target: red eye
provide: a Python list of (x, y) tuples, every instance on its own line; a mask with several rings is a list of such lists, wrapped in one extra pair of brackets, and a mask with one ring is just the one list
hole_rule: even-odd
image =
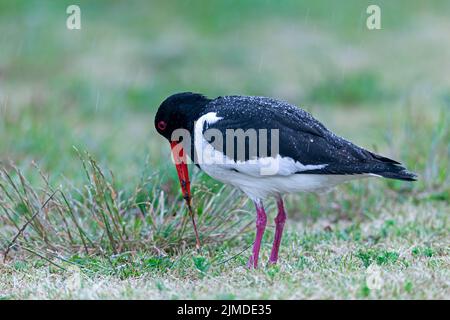
[(157, 125), (159, 129), (163, 131), (164, 130), (166, 129), (167, 123), (164, 121), (159, 121)]

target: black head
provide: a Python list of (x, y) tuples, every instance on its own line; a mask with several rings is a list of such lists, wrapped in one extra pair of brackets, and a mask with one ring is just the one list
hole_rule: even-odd
[(200, 94), (189, 92), (185, 92), (183, 93), (179, 93), (172, 95), (164, 100), (160, 106), (155, 117), (155, 127), (159, 134), (160, 134), (170, 141), (171, 136), (173, 131), (180, 128), (192, 131), (194, 121), (198, 119), (205, 105), (211, 101), (211, 100)]

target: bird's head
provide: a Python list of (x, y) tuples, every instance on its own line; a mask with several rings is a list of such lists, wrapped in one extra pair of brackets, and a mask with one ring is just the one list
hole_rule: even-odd
[(211, 100), (200, 94), (189, 92), (185, 92), (172, 95), (165, 99), (160, 106), (155, 117), (155, 129), (170, 142), (172, 142), (172, 134), (177, 129), (185, 129), (191, 131), (194, 123), (199, 116), (204, 106)]
[[(154, 122), (157, 132), (169, 141), (182, 188), (183, 195), (186, 200), (190, 199), (189, 180), (186, 156), (186, 151), (190, 152), (192, 150), (183, 150), (182, 140), (193, 134), (193, 129), (194, 123), (199, 117), (205, 105), (211, 100), (200, 94), (189, 92), (173, 94), (164, 100), (158, 109)], [(178, 129), (184, 130), (184, 134), (180, 135)]]
[(199, 117), (204, 107), (210, 100), (203, 95), (189, 92), (175, 94), (165, 99), (160, 106), (155, 117), (155, 127), (158, 133), (164, 137), (169, 141), (171, 148), (183, 196), (188, 206), (196, 234), (197, 240), (197, 248), (199, 248), (200, 244), (191, 207), (191, 198), (189, 174), (187, 164), (186, 154), (178, 135), (172, 135), (178, 129), (184, 129), (192, 136), (194, 123)]

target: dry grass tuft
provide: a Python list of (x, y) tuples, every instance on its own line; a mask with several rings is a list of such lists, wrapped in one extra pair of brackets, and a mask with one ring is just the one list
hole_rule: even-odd
[[(7, 255), (24, 250), (45, 259), (68, 257), (77, 254), (119, 254), (125, 252), (144, 250), (164, 255), (168, 253), (179, 253), (195, 244), (195, 238), (189, 222), (183, 198), (172, 199), (166, 196), (164, 185), (159, 182), (156, 175), (144, 177), (131, 193), (116, 188), (113, 173), (104, 171), (89, 153), (79, 154), (87, 182), (80, 187), (56, 188), (51, 185), (47, 176), (36, 166), (36, 170), (40, 173), (41, 183), (39, 187), (32, 185), (18, 168), (12, 165), (0, 167), (0, 209), (4, 212), (0, 216), (0, 233), (1, 247), (6, 260)], [(215, 242), (230, 240), (240, 233), (252, 221), (250, 213), (244, 210), (247, 200), (239, 195), (237, 191), (224, 187), (217, 192), (211, 192), (206, 186), (194, 184), (198, 195), (203, 194), (196, 203), (198, 224), (202, 242), (206, 246)]]

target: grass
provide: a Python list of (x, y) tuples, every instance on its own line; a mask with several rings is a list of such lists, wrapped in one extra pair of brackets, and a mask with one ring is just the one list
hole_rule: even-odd
[[(111, 4), (105, 1), (81, 2), (83, 26), (79, 33), (65, 30), (65, 3), (26, 1), (0, 5), (0, 182), (0, 252), (7, 257), (0, 260), (0, 299), (160, 299), (246, 299), (250, 298), (395, 299), (448, 298), (450, 273), (448, 214), (450, 210), (450, 118), (448, 44), (442, 40), (448, 29), (448, 3), (436, 1), (434, 6), (424, 6), (418, 1), (381, 2), (384, 29), (372, 32), (364, 29), (365, 3), (360, 1), (335, 4), (331, 1), (244, 2), (219, 1), (200, 8), (195, 2)], [(159, 103), (171, 93), (186, 90), (199, 91), (211, 96), (229, 94), (252, 94), (279, 97), (308, 109), (329, 128), (356, 143), (400, 161), (420, 175), (417, 183), (372, 179), (345, 184), (328, 193), (290, 195), (285, 199), (289, 215), (278, 266), (266, 266), (273, 236), (274, 202), (268, 202), (269, 226), (264, 238), (260, 269), (248, 271), (245, 267), (254, 236), (254, 214), (252, 204), (237, 191), (218, 183), (192, 168), (194, 204), (204, 248), (195, 252), (193, 234), (169, 156), (168, 144), (153, 131), (153, 117)], [(370, 284), (371, 272), (376, 267), (384, 284), (376, 290)]]
[[(245, 268), (246, 255), (239, 256), (224, 263), (238, 249), (225, 244), (217, 245), (213, 252), (204, 252), (200, 254), (188, 249), (182, 255), (161, 257), (145, 253), (126, 253), (105, 257), (71, 257), (70, 262), (64, 263), (65, 270), (42, 263), (20, 261), (2, 267), (1, 288), (11, 298), (70, 298), (83, 299), (87, 298), (166, 299), (226, 298), (230, 299), (251, 298), (281, 298), (285, 299), (300, 298), (380, 298), (384, 297), (408, 299), (445, 298), (449, 283), (447, 230), (441, 225), (446, 215), (442, 203), (434, 209), (432, 204), (417, 206), (394, 204), (397, 231), (384, 236), (382, 230), (384, 222), (394, 217), (384, 210), (379, 218), (355, 224), (348, 222), (334, 223), (332, 232), (323, 228), (323, 221), (309, 220), (293, 229), (292, 224), (283, 242), (280, 265), (273, 267), (266, 266), (257, 270), (250, 271)], [(370, 290), (366, 285), (368, 261), (373, 261), (380, 265), (385, 286), (379, 290)], [(429, 243), (431, 238), (435, 254), (431, 257), (413, 254), (416, 243)], [(267, 262), (270, 246), (267, 241), (263, 248), (263, 260)], [(396, 236), (395, 232), (404, 232), (405, 236)], [(416, 221), (410, 221), (413, 211)], [(344, 229), (350, 236), (343, 236)]]
[[(144, 176), (134, 190), (130, 194), (115, 188), (113, 173), (106, 174), (89, 154), (79, 155), (83, 170), (86, 175), (86, 184), (79, 188), (73, 187), (68, 190), (55, 189), (50, 185), (47, 177), (42, 174), (43, 186), (34, 188), (18, 168), (14, 167), (9, 171), (2, 169), (0, 187), (6, 197), (0, 206), (5, 215), (1, 221), (4, 226), (9, 226), (2, 235), (6, 249), (5, 259), (11, 248), (22, 248), (29, 252), (48, 252), (55, 257), (72, 253), (95, 254), (119, 254), (123, 252), (142, 250), (164, 254), (178, 252), (184, 247), (193, 245), (191, 228), (187, 227), (188, 219), (182, 197), (175, 198), (165, 194), (164, 188), (156, 176)], [(222, 188), (215, 193), (203, 185), (195, 185), (195, 191), (205, 193), (196, 206), (203, 244), (232, 239), (237, 231), (245, 227), (245, 221), (249, 222), (249, 213), (240, 209), (248, 202), (235, 191)]]

